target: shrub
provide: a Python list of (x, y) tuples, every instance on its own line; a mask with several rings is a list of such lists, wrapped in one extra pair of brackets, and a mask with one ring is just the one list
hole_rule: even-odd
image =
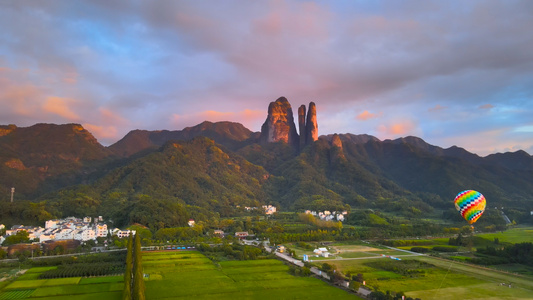
[(413, 247), (412, 246), (411, 251), (419, 253), (425, 253), (429, 252), (429, 249), (428, 248), (420, 247)]
[(436, 246), (432, 248), (433, 251), (442, 252), (457, 252), (459, 248), (455, 247), (437, 246)]

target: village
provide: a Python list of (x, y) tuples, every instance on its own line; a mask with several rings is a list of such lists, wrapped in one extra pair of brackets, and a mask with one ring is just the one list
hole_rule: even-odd
[(332, 212), (326, 210), (323, 212), (319, 211), (319, 212), (309, 210), (305, 210), (305, 214), (310, 214), (314, 216), (319, 218), (321, 220), (327, 221), (331, 221), (335, 220), (343, 222), (345, 218), (345, 217), (348, 213), (347, 211), (339, 212), (334, 211)]
[(135, 230), (121, 230), (117, 228), (108, 230), (107, 224), (103, 222), (103, 218), (100, 216), (96, 218), (86, 217), (82, 219), (73, 217), (69, 217), (62, 219), (56, 219), (45, 221), (45, 228), (39, 227), (16, 225), (12, 226), (10, 229), (6, 229), (4, 225), (0, 223), (0, 232), (5, 230), (5, 234), (0, 237), (0, 244), (3, 244), (6, 239), (10, 236), (14, 236), (18, 233), (24, 231), (28, 234), (28, 239), (34, 243), (43, 243), (48, 241), (71, 240), (76, 240), (81, 242), (85, 242), (91, 240), (95, 240), (99, 237), (106, 238), (110, 235), (122, 238), (127, 237), (131, 234), (135, 234)]

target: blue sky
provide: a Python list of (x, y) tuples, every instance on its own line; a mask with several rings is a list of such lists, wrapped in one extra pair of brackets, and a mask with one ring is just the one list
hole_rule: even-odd
[(32, 125), (36, 123), (81, 123), (105, 145), (113, 144), (132, 129), (177, 130), (208, 120), (240, 122), (253, 131), (259, 131), (269, 103), (281, 96), (287, 97), (295, 110), (299, 106), (314, 101), (317, 105), (319, 134), (341, 133), (370, 134), (382, 139), (391, 139), (411, 135), (421, 137), (429, 143), (445, 148), (455, 145), (483, 156), (491, 153), (522, 150), (533, 153), (533, 8), (533, 1), (500, 1), (109, 1), (13, 1), (0, 3), (0, 124)]

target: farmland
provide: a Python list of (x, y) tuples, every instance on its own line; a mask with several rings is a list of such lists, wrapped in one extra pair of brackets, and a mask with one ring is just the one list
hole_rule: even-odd
[(496, 237), (500, 242), (515, 243), (529, 242), (533, 242), (533, 227), (516, 227), (505, 231), (497, 233), (489, 233), (477, 234), (476, 236), (489, 240), (493, 241)]
[(174, 252), (147, 252), (143, 253), (144, 272), (149, 274), (146, 283), (146, 299), (168, 299), (169, 295), (174, 299), (268, 299), (276, 298), (291, 299), (307, 299), (311, 297), (323, 297), (341, 299), (354, 299), (354, 295), (329, 285), (318, 279), (306, 277), (296, 277), (288, 274), (288, 267), (281, 262), (273, 259), (241, 261), (222, 261), (218, 263), (214, 263), (198, 252), (192, 251)]
[(77, 299), (90, 300), (94, 299), (101, 300), (106, 300), (121, 299), (123, 287), (123, 276), (117, 276), (95, 277), (88, 278), (74, 277), (50, 279), (38, 279), (38, 275), (57, 267), (35, 267), (28, 270), (14, 281), (7, 283), (0, 291), (0, 300), (11, 299), (18, 299), (33, 298), (45, 300), (58, 299), (71, 299), (74, 297)]
[[(404, 292), (407, 296), (424, 299), (530, 299), (533, 292), (533, 277), (520, 276), (490, 269), (428, 256), (397, 255), (402, 261), (397, 261), (375, 254), (381, 252), (379, 248), (368, 249), (361, 245), (345, 245), (336, 249), (352, 250), (353, 253), (360, 253), (359, 257), (350, 259), (335, 259), (327, 262), (336, 266), (338, 270), (346, 274), (363, 274), (367, 286), (384, 291)], [(385, 253), (386, 249), (380, 249)]]
[(313, 253), (313, 248), (324, 247), (317, 244), (319, 243), (304, 243), (307, 245), (314, 246), (312, 247), (303, 247), (298, 243), (288, 244), (288, 247), (295, 252), (298, 257), (302, 257), (304, 254), (308, 255), (310, 260), (315, 261), (324, 261), (340, 259), (367, 258), (375, 258), (380, 257), (383, 255), (396, 256), (410, 254), (405, 252), (388, 248), (383, 246), (375, 245), (371, 245), (361, 242), (338, 242), (329, 244), (327, 247), (329, 251), (332, 255), (328, 258), (317, 256)]

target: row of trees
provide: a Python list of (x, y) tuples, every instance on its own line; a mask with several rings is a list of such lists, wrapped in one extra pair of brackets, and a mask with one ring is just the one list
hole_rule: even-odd
[(493, 264), (503, 264), (512, 263), (523, 264), (529, 266), (533, 266), (533, 243), (528, 242), (526, 243), (519, 243), (512, 245), (506, 246), (502, 248), (498, 249), (494, 247), (488, 246), (485, 248), (478, 248), (476, 256), (478, 257), (470, 260), (475, 263), (488, 265)]
[(226, 259), (247, 260), (254, 260), (260, 258), (264, 258), (265, 252), (261, 249), (253, 246), (243, 245), (239, 243), (224, 243), (223, 245), (213, 246), (203, 243), (202, 243), (197, 246), (197, 249), (203, 253), (209, 258), (214, 261)]
[(127, 254), (126, 257), (126, 270), (124, 276), (124, 283), (123, 300), (145, 300), (145, 286), (143, 277), (142, 258), (140, 236), (136, 234), (134, 239), (131, 234), (128, 240)]
[(70, 277), (80, 277), (101, 276), (105, 276), (115, 274), (120, 274), (124, 271), (124, 267), (123, 262), (106, 262), (97, 264), (93, 263), (87, 263), (67, 265), (60, 265), (57, 269), (49, 270), (39, 275), (39, 279), (61, 278)]

